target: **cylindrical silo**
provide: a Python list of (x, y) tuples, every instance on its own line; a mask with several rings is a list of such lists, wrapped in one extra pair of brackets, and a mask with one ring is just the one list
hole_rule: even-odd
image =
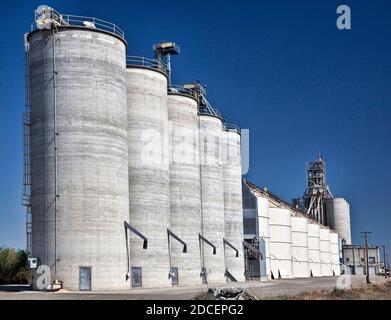
[(201, 233), (201, 209), (200, 180), (199, 149), (198, 140), (199, 136), (198, 123), (197, 102), (193, 97), (178, 93), (169, 93), (168, 98), (168, 117), (170, 124), (169, 136), (170, 152), (170, 206), (171, 210), (170, 221), (170, 230), (187, 243), (187, 253), (183, 253), (183, 246), (176, 241), (171, 241), (171, 250), (172, 268), (178, 268), (178, 284), (191, 285), (201, 284), (200, 274), (201, 268), (199, 241), (198, 234)]
[(238, 281), (245, 281), (244, 270), (243, 245), (243, 216), (242, 193), (241, 157), (240, 148), (240, 133), (236, 130), (224, 130), (221, 134), (222, 155), (223, 167), (224, 201), (225, 239), (239, 251), (238, 255), (230, 246), (225, 245), (224, 249), (226, 270)]
[(318, 277), (322, 276), (321, 266), (320, 245), (320, 225), (315, 222), (308, 221), (307, 229), (308, 231), (308, 255), (310, 274), (314, 277)]
[(333, 274), (337, 276), (340, 275), (340, 262), (339, 258), (340, 254), (339, 251), (339, 243), (338, 234), (334, 232), (330, 232), (330, 248), (331, 262), (332, 266)]
[(129, 223), (148, 238), (148, 250), (142, 250), (142, 240), (131, 233), (129, 250), (130, 254), (130, 266), (141, 273), (142, 287), (162, 287), (171, 285), (167, 234), (167, 230), (170, 226), (170, 202), (168, 134), (167, 87), (167, 76), (157, 69), (128, 65), (126, 72), (126, 77), (128, 112), (129, 179)]
[(259, 225), (259, 235), (265, 242), (265, 257), (264, 257), (266, 264), (266, 272), (267, 278), (271, 278), (270, 254), (270, 245), (269, 216), (269, 202), (267, 198), (259, 196), (257, 196), (258, 223)]
[(347, 245), (351, 244), (351, 237), (350, 214), (350, 208), (349, 204), (345, 199), (341, 198), (333, 198), (333, 216), (334, 230), (338, 233), (340, 237), (344, 239)]
[(308, 233), (307, 220), (305, 217), (297, 216), (291, 216), (292, 238), (292, 257), (293, 277), (297, 278), (310, 277), (309, 263), (308, 256)]
[(326, 228), (322, 227), (320, 229), (320, 248), (321, 268), (322, 276), (331, 276), (333, 275), (332, 270), (331, 260), (330, 249), (330, 230)]
[(29, 74), (32, 129), (31, 145), (32, 173), (32, 207), (33, 219), (32, 256), (39, 258), (41, 264), (49, 266), (52, 271), (52, 280), (58, 279), (63, 282), (63, 288), (70, 290), (119, 290), (129, 288), (129, 282), (126, 283), (127, 263), (124, 221), (128, 219), (128, 158), (126, 117), (125, 54), (126, 44), (122, 38), (112, 33), (85, 27), (60, 26), (52, 30), (38, 30), (28, 34), (29, 50)]
[(202, 244), (202, 264), (205, 269), (208, 283), (225, 283), (225, 270), (223, 240), (225, 231), (224, 214), (224, 195), (223, 168), (221, 158), (221, 143), (220, 139), (222, 130), (222, 123), (221, 119), (215, 116), (206, 114), (199, 114), (200, 143), (201, 179), (202, 223), (202, 235), (216, 247), (216, 254), (213, 256), (213, 249), (203, 241)]
[(292, 278), (292, 248), (291, 225), (291, 214), (289, 210), (284, 208), (279, 208), (269, 207), (269, 211), (270, 249), (271, 271), (272, 272), (274, 279), (283, 278)]

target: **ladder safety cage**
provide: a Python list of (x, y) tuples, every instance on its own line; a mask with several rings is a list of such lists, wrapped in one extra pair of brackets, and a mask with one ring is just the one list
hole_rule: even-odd
[(30, 256), (32, 249), (32, 213), (31, 190), (31, 118), (30, 95), (29, 62), (29, 44), (27, 40), (27, 35), (26, 33), (24, 38), (25, 50), (25, 110), (23, 114), (23, 140), (24, 138), (23, 147), (23, 187), (22, 204), (26, 209), (26, 247), (27, 255)]

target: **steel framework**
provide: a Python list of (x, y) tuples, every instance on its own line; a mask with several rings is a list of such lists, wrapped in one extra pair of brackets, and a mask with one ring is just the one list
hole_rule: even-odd
[(321, 155), (319, 153), (318, 159), (313, 162), (308, 162), (306, 166), (307, 174), (307, 188), (304, 196), (307, 214), (308, 214), (317, 221), (322, 224), (327, 224), (327, 210), (326, 203), (327, 199), (332, 199), (333, 197), (327, 184), (326, 175), (325, 163)]

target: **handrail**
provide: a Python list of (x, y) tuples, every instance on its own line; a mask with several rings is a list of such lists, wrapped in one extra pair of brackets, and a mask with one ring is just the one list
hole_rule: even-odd
[(178, 93), (190, 96), (196, 98), (197, 98), (197, 95), (195, 91), (189, 88), (185, 88), (184, 86), (176, 85), (171, 85), (168, 87), (168, 91), (174, 93)]
[[(89, 29), (95, 29), (109, 32), (114, 34), (124, 39), (125, 35), (124, 31), (119, 28), (116, 24), (100, 19), (94, 17), (80, 16), (75, 15), (61, 14), (51, 8), (47, 8), (51, 10), (43, 12), (39, 12), (38, 10), (35, 10), (35, 21), (36, 21), (42, 17), (46, 19), (51, 19), (57, 22), (61, 26), (74, 26), (83, 27)], [(34, 31), (38, 29), (35, 22), (31, 26), (31, 31)]]
[(224, 130), (226, 131), (230, 131), (235, 132), (240, 134), (241, 133), (241, 129), (238, 125), (230, 123), (224, 123)]
[(203, 115), (211, 115), (219, 118), (222, 119), (222, 115), (220, 111), (214, 108), (213, 109), (209, 108), (206, 106), (199, 106), (198, 110), (198, 114)]
[(131, 65), (138, 66), (142, 66), (147, 68), (156, 69), (161, 71), (167, 74), (167, 69), (165, 65), (163, 63), (156, 59), (151, 59), (139, 56), (127, 56), (126, 58), (126, 62), (127, 66), (133, 66)]

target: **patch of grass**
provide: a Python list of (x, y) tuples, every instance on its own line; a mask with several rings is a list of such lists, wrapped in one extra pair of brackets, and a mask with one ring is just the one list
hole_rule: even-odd
[(261, 298), (264, 300), (391, 300), (391, 280), (390, 280), (382, 284), (375, 284), (363, 285), (355, 288), (349, 289), (344, 289), (334, 288), (332, 291), (324, 290), (309, 292), (302, 293), (294, 296), (290, 296), (284, 295), (280, 296)]

